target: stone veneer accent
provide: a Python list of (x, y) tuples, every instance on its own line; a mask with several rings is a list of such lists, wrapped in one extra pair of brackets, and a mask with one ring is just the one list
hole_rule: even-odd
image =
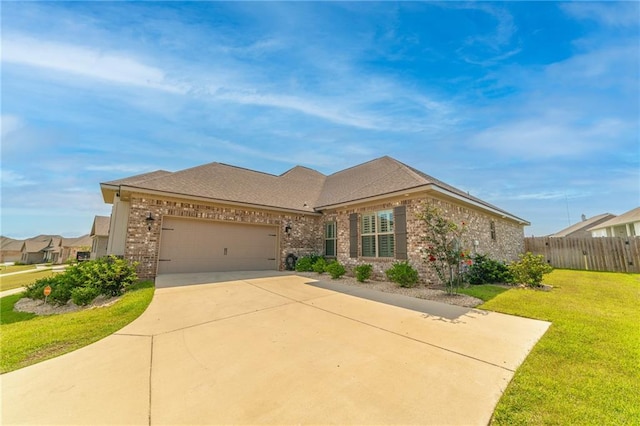
[[(421, 250), (423, 246), (421, 236), (424, 231), (423, 223), (416, 218), (426, 203), (433, 203), (457, 223), (465, 222), (467, 226), (466, 245), (472, 252), (489, 255), (493, 259), (508, 261), (515, 260), (524, 248), (524, 231), (522, 226), (510, 220), (453, 202), (428, 196), (404, 197), (347, 208), (328, 211), (323, 214), (298, 214), (233, 206), (174, 198), (157, 198), (145, 195), (132, 194), (126, 236), (125, 258), (139, 263), (137, 270), (140, 278), (155, 278), (157, 267), (162, 219), (164, 215), (216, 221), (276, 225), (279, 229), (280, 270), (284, 269), (284, 262), (287, 255), (292, 253), (299, 257), (310, 253), (324, 253), (324, 222), (336, 220), (337, 224), (337, 259), (349, 269), (359, 264), (368, 263), (373, 264), (375, 277), (384, 278), (384, 273), (396, 260), (391, 258), (349, 258), (349, 215), (391, 209), (400, 205), (406, 205), (408, 261), (419, 271), (423, 282), (434, 282), (435, 276), (423, 260)], [(150, 211), (155, 219), (149, 231), (145, 219)], [(496, 240), (491, 239), (490, 222), (495, 222)], [(286, 225), (291, 225), (290, 233), (285, 233)], [(479, 242), (475, 247), (473, 241)]]
[[(521, 225), (497, 215), (492, 215), (464, 205), (428, 196), (410, 198), (404, 197), (374, 204), (363, 205), (356, 208), (346, 208), (324, 213), (323, 221), (336, 221), (338, 226), (337, 259), (349, 268), (365, 263), (372, 264), (375, 278), (385, 278), (384, 273), (396, 260), (391, 258), (365, 258), (361, 257), (353, 258), (349, 257), (349, 215), (353, 213), (361, 214), (383, 210), (389, 210), (401, 205), (406, 206), (407, 229), (407, 252), (409, 262), (418, 270), (423, 281), (429, 283), (437, 281), (435, 274), (422, 259), (424, 224), (417, 217), (427, 203), (433, 204), (442, 210), (445, 215), (460, 225), (463, 221), (467, 227), (465, 246), (473, 253), (485, 254), (494, 259), (507, 262), (517, 259), (524, 248), (524, 230)], [(491, 237), (491, 221), (495, 223), (495, 242)], [(358, 224), (359, 229), (361, 225), (360, 218)]]

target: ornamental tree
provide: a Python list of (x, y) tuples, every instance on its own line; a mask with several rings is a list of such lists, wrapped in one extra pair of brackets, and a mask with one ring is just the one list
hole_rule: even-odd
[(422, 237), (425, 246), (422, 250), (423, 258), (426, 264), (435, 271), (440, 281), (445, 287), (449, 294), (454, 294), (464, 281), (464, 267), (472, 263), (470, 252), (464, 245), (464, 235), (466, 231), (466, 225), (463, 221), (460, 225), (455, 222), (446, 218), (439, 208), (428, 205), (418, 215), (418, 219), (424, 222), (426, 230)]

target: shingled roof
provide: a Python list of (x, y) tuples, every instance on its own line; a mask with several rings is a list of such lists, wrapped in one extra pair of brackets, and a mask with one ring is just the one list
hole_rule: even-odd
[(609, 213), (605, 213), (586, 219), (586, 218), (579, 222), (561, 230), (553, 234), (549, 235), (549, 237), (558, 238), (581, 235), (586, 236), (591, 236), (589, 229), (593, 227), (610, 219), (615, 218), (615, 215)]
[(97, 236), (109, 236), (110, 221), (110, 217), (106, 216), (95, 216), (91, 231), (89, 235), (90, 237)]
[(589, 227), (589, 231), (606, 228), (614, 226), (632, 223), (640, 221), (640, 207), (638, 207), (617, 216), (590, 228)]
[(104, 188), (160, 192), (177, 196), (188, 196), (243, 204), (309, 212), (316, 212), (330, 207), (430, 186), (444, 193), (525, 223), (525, 221), (443, 182), (387, 156), (385, 156), (326, 176), (319, 172), (302, 166), (297, 166), (281, 175), (275, 175), (246, 169), (216, 162), (172, 173), (162, 170), (102, 184), (105, 202), (111, 202)]

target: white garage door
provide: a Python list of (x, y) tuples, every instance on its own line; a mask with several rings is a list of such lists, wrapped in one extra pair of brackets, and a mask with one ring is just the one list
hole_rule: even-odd
[(264, 270), (277, 270), (277, 227), (269, 226), (227, 223), (166, 217), (163, 220), (159, 255), (158, 274), (197, 272)]

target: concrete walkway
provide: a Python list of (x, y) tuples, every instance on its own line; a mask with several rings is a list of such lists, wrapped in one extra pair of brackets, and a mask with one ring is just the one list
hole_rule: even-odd
[(477, 310), (452, 311), (441, 306), (432, 314), (381, 303), (305, 284), (311, 280), (293, 275), (243, 273), (241, 278), (233, 274), (212, 277), (213, 284), (183, 285), (190, 277), (159, 277), (154, 300), (142, 316), (118, 332), (94, 344), (55, 359), (0, 376), (2, 391), (2, 424), (341, 424), (487, 424), (497, 401), (520, 364), (550, 323)]
[[(5, 277), (21, 274), (41, 272), (42, 271), (50, 270), (54, 272), (64, 272), (67, 266), (67, 265), (44, 266), (38, 265), (35, 269), (31, 269), (3, 274), (0, 274), (0, 281)], [(25, 287), (20, 287), (12, 289), (3, 291), (0, 292), (0, 298), (22, 292), (27, 288)]]

